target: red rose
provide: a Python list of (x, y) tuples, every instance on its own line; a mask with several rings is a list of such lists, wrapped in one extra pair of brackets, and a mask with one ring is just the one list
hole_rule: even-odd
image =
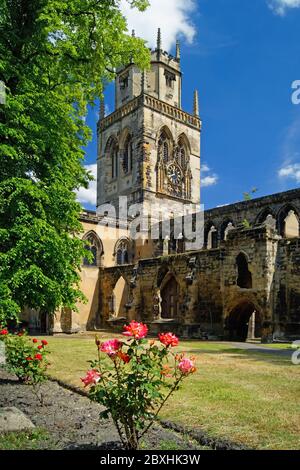
[(33, 343), (37, 343), (39, 341), (35, 338), (31, 341), (33, 341)]
[(48, 344), (48, 342), (46, 340), (42, 340), (41, 342), (43, 346), (49, 345)]
[(28, 361), (32, 361), (33, 360), (32, 357), (28, 356), (30, 357), (26, 357), (27, 362)]
[(132, 320), (129, 325), (124, 325), (124, 328), (125, 332), (123, 332), (123, 335), (135, 338), (136, 339), (142, 339), (146, 336), (148, 331), (148, 327), (145, 324)]
[(93, 369), (94, 370), (89, 370), (84, 378), (81, 378), (81, 381), (84, 383), (85, 387), (89, 385), (96, 385), (99, 381), (101, 377), (100, 373)]
[(122, 342), (117, 339), (112, 339), (114, 340), (109, 340), (105, 342), (101, 345), (99, 350), (107, 354), (111, 357), (114, 357), (117, 353), (117, 352), (122, 346)]
[(125, 363), (129, 363), (129, 362), (131, 358), (128, 354), (124, 353), (121, 351), (120, 350), (117, 354), (118, 357)]
[(170, 333), (162, 333), (158, 335), (160, 342), (166, 346), (166, 347), (170, 346), (172, 347), (177, 346), (179, 341), (177, 337), (173, 334), (169, 332)]
[(39, 350), (43, 349), (43, 347), (44, 346), (40, 345), (38, 347)]
[(34, 359), (38, 360), (42, 360), (42, 355), (38, 353), (39, 354), (35, 354)]
[(4, 335), (3, 336), (8, 334), (8, 330), (4, 328), (4, 330), (3, 328), (0, 332), (0, 335)]

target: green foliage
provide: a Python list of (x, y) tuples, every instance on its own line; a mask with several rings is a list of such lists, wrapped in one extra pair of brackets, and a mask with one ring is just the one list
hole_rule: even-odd
[(244, 228), (246, 229), (250, 229), (251, 227), (251, 226), (250, 222), (246, 219), (244, 219), (242, 223)]
[(16, 322), (18, 319), (18, 314), (20, 313), (20, 309), (17, 303), (13, 301), (10, 290), (9, 290), (8, 286), (3, 283), (0, 283), (0, 325), (7, 326), (7, 321), (11, 320)]
[(47, 356), (48, 352), (46, 348), (47, 342), (43, 340), (39, 343), (37, 339), (30, 340), (24, 332), (16, 334), (6, 334), (0, 336), (0, 340), (5, 341), (5, 356), (6, 360), (5, 365), (7, 370), (17, 376), (20, 381), (30, 385), (35, 385), (40, 384), (46, 380), (46, 370), (48, 365)]
[(244, 200), (247, 201), (251, 200), (253, 196), (258, 190), (255, 186), (254, 188), (253, 188), (248, 192), (244, 192), (243, 195)]
[(37, 450), (44, 449), (46, 441), (52, 444), (50, 435), (42, 428), (35, 428), (35, 429), (27, 431), (9, 432), (0, 434), (0, 450)]
[[(118, 0), (0, 0), (0, 79), (6, 85), (6, 104), (0, 104), (0, 291), (0, 321), (16, 318), (19, 311), (26, 306), (50, 313), (63, 306), (75, 309), (77, 301), (84, 299), (79, 289), (79, 271), (82, 258), (89, 255), (79, 237), (82, 228), (78, 218), (82, 207), (76, 201), (75, 190), (82, 186), (87, 187), (91, 178), (82, 165), (84, 157), (84, 149), (92, 135), (84, 120), (88, 104), (93, 104), (96, 97), (101, 95), (105, 84), (113, 79), (116, 68), (133, 60), (141, 69), (149, 65), (149, 53), (143, 41), (128, 34), (125, 18), (121, 14)], [(131, 6), (144, 10), (148, 4), (145, 0), (130, 1)]]

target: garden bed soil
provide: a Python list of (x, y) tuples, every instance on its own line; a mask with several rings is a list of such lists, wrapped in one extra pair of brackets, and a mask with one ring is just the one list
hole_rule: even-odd
[[(26, 414), (37, 428), (45, 431), (47, 437), (39, 443), (39, 449), (117, 449), (121, 447), (118, 435), (112, 422), (108, 420), (102, 422), (99, 418), (99, 413), (103, 409), (99, 404), (92, 402), (86, 397), (65, 388), (54, 381), (48, 381), (41, 386), (44, 398), (43, 407), (32, 391), (32, 387), (21, 383), (12, 375), (0, 368), (0, 407), (16, 407)], [(157, 450), (171, 448), (186, 449), (202, 449), (198, 444), (174, 431), (156, 426), (146, 434), (142, 447), (148, 450), (153, 449)]]

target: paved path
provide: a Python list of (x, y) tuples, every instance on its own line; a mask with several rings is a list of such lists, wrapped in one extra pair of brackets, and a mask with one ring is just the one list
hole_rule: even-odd
[(254, 343), (234, 342), (224, 342), (224, 343), (229, 345), (233, 347), (233, 348), (242, 349), (246, 350), (260, 353), (273, 354), (281, 356), (287, 357), (291, 356), (294, 350), (288, 347), (288, 345), (286, 349), (281, 349), (273, 348), (269, 346), (264, 346), (263, 344), (259, 343)]

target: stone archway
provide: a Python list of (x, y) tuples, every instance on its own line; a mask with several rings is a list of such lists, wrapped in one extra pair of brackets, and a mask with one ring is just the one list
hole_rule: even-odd
[(161, 317), (165, 319), (173, 319), (177, 317), (178, 307), (178, 284), (174, 276), (172, 274), (167, 276), (163, 282), (160, 289), (161, 301)]
[(226, 327), (228, 334), (228, 339), (232, 341), (240, 341), (244, 342), (248, 339), (253, 339), (261, 337), (261, 315), (255, 306), (251, 301), (243, 300), (234, 307), (230, 312), (226, 320)]
[(110, 317), (117, 319), (118, 318), (126, 318), (127, 315), (126, 308), (129, 298), (129, 288), (127, 283), (124, 277), (120, 276), (115, 285), (112, 294), (110, 301)]

